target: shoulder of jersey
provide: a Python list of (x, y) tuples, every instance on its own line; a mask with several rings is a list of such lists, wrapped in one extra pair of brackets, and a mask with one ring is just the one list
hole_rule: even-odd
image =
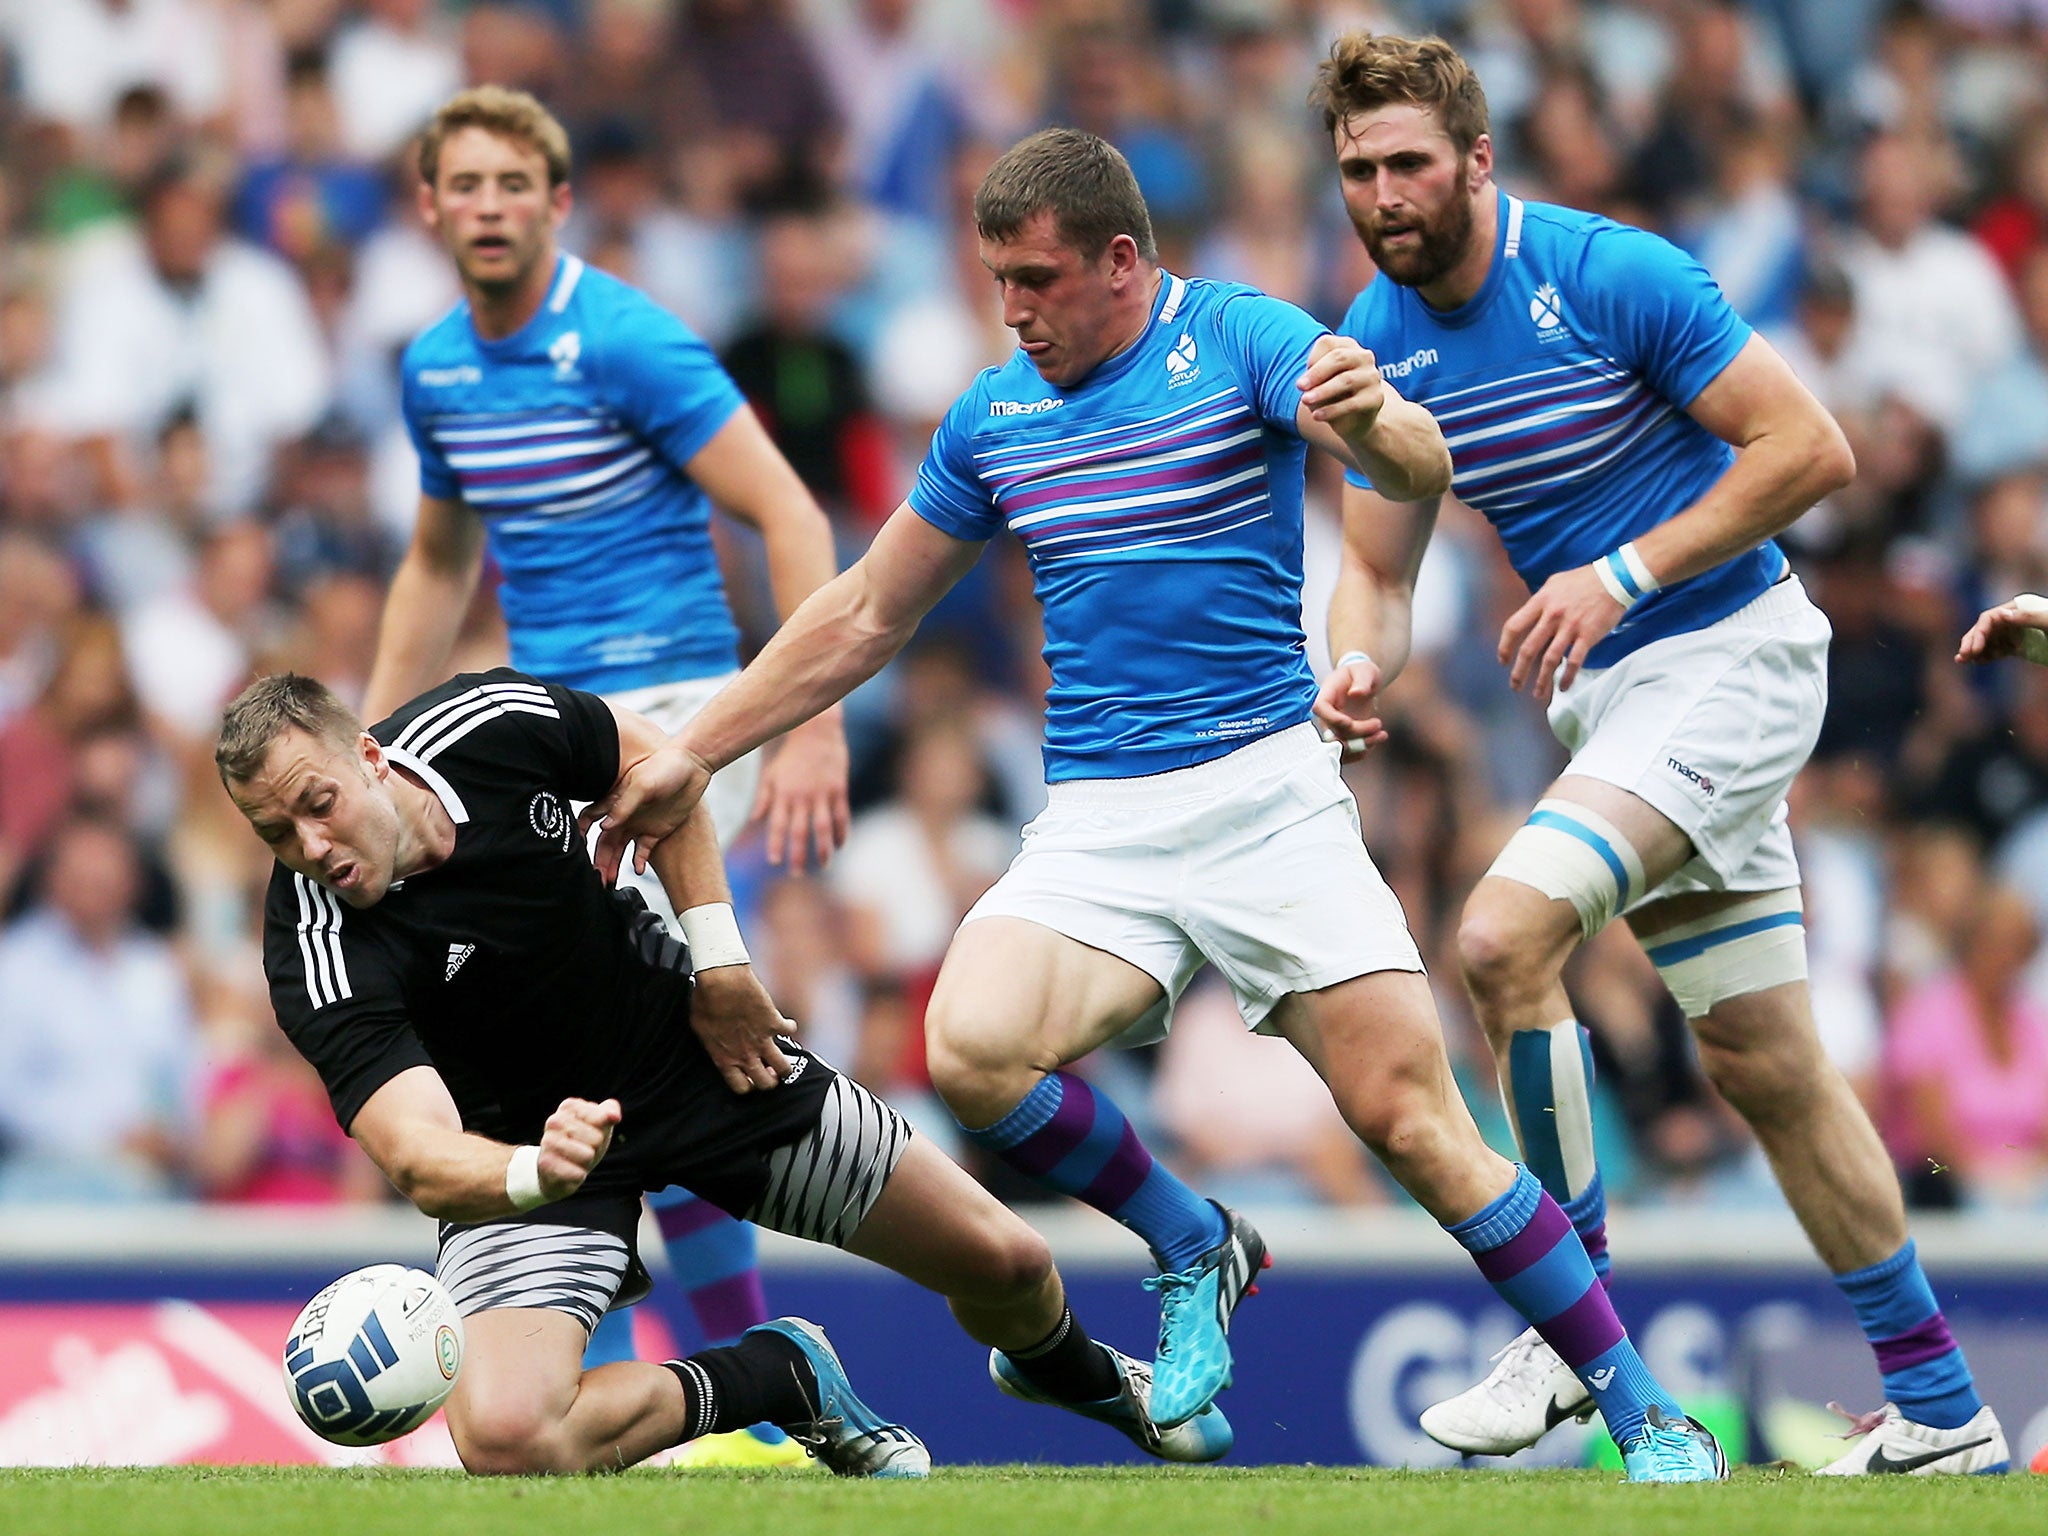
[(401, 366), (409, 371), (417, 366), (434, 362), (437, 354), (453, 346), (459, 346), (466, 355), (473, 347), (467, 328), (468, 300), (461, 299), (414, 336), (402, 353)]
[(433, 763), (452, 752), (458, 758), (480, 749), (488, 758), (499, 755), (484, 744), (503, 740), (504, 726), (518, 715), (558, 720), (562, 717), (552, 695), (536, 680), (506, 667), (487, 672), (461, 674), (413, 701), (377, 726), (375, 733), (388, 749), (396, 749), (424, 763)]

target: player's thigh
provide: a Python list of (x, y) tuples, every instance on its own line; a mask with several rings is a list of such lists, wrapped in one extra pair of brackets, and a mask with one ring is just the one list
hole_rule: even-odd
[(1290, 994), (1272, 1012), (1273, 1028), (1296, 1048), (1326, 1082), (1347, 1118), (1360, 1131), (1412, 1114), (1433, 1118), (1461, 1106), (1428, 978), (1419, 972), (1385, 970), (1359, 976), (1312, 992)]
[(577, 1395), (589, 1332), (581, 1319), (564, 1311), (539, 1307), (511, 1307), (474, 1312), (464, 1317), (464, 1362), (446, 1409), (451, 1433), (466, 1456), (475, 1449), (498, 1449), (527, 1444), (544, 1436), (566, 1416)]
[(897, 1162), (881, 1194), (844, 1247), (944, 1295), (1027, 1293), (1043, 1284), (1052, 1271), (1052, 1257), (1044, 1239), (925, 1138), (913, 1137)]
[(1738, 1059), (1758, 1064), (1768, 1077), (1810, 1071), (1823, 1055), (1808, 988), (1801, 895), (1796, 884), (1763, 891), (1689, 891), (1655, 901), (1628, 915), (1631, 928), (1697, 1034), (1705, 1062), (1724, 1064)]
[(927, 1011), (928, 1046), (964, 1073), (1025, 1067), (1047, 1072), (1111, 1041), (1165, 1002), (1169, 992), (1159, 979), (1130, 960), (1083, 942), (1040, 922), (1012, 916), (988, 916), (965, 922), (949, 947)]

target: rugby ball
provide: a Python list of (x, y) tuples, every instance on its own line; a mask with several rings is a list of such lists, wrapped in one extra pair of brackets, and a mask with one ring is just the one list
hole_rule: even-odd
[(432, 1274), (397, 1264), (378, 1264), (346, 1274), (318, 1293), (299, 1314), (283, 1348), (283, 1370), (287, 1394), (300, 1419), (324, 1439), (343, 1446), (370, 1446), (396, 1439), (423, 1424), (452, 1392), (465, 1348), (462, 1323), (452, 1298)]

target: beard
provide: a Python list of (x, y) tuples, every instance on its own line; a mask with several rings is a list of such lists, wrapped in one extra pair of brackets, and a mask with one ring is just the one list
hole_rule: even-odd
[(1414, 288), (1428, 286), (1452, 270), (1463, 258), (1474, 225), (1473, 204), (1470, 196), (1454, 196), (1434, 218), (1408, 227), (1421, 237), (1416, 245), (1392, 251), (1386, 246), (1376, 214), (1365, 220), (1353, 219), (1354, 226), (1378, 269), (1398, 285)]

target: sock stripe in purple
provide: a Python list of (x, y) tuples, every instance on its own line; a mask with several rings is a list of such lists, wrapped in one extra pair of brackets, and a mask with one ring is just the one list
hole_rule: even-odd
[(1563, 1237), (1577, 1238), (1569, 1219), (1552, 1199), (1544, 1199), (1523, 1229), (1504, 1244), (1472, 1255), (1485, 1278), (1496, 1284), (1510, 1279), (1544, 1259)]
[(701, 1198), (693, 1198), (679, 1204), (656, 1207), (657, 1224), (665, 1243), (687, 1237), (734, 1218), (722, 1209)]
[(1086, 1140), (1096, 1121), (1095, 1097), (1084, 1081), (1067, 1073), (1058, 1073), (1062, 1098), (1052, 1117), (1041, 1129), (1001, 1152), (1005, 1162), (1030, 1177), (1043, 1179)]
[(758, 1269), (749, 1269), (745, 1272), (690, 1289), (688, 1299), (707, 1341), (714, 1345), (735, 1341), (748, 1329), (766, 1320), (766, 1305)]
[(1538, 1324), (1541, 1334), (1568, 1366), (1576, 1371), (1612, 1348), (1626, 1336), (1603, 1287), (1596, 1282), (1574, 1303), (1563, 1312)]
[(1126, 1122), (1116, 1147), (1101, 1170), (1078, 1196), (1084, 1202), (1102, 1209), (1115, 1210), (1121, 1208), (1145, 1182), (1153, 1167), (1153, 1158), (1131, 1125)]
[(1872, 1342), (1880, 1372), (1887, 1374), (1927, 1362), (1956, 1350), (1957, 1346), (1943, 1314), (1938, 1313), (1904, 1334)]

